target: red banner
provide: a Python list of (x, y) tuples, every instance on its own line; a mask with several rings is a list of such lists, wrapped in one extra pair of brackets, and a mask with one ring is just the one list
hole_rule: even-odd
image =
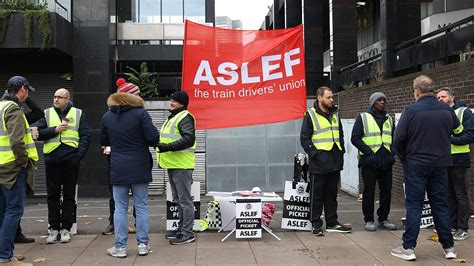
[(196, 119), (197, 129), (225, 128), (229, 127), (244, 126), (278, 122), (302, 118), (306, 107), (306, 87), (302, 25), (288, 29), (260, 31), (256, 30), (233, 30), (210, 27), (192, 22), (186, 20), (184, 45), (182, 87), (189, 95), (189, 109)]

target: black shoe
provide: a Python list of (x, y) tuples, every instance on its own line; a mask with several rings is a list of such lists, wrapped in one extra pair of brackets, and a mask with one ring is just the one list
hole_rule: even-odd
[(195, 237), (193, 236), (185, 236), (181, 234), (180, 233), (179, 237), (178, 237), (174, 239), (170, 239), (169, 241), (171, 245), (181, 245), (194, 242), (195, 241)]
[(322, 228), (317, 226), (313, 226), (312, 231), (312, 233), (316, 235), (317, 236), (324, 236), (324, 232)]
[(114, 234), (114, 225), (111, 224), (110, 223), (102, 233), (102, 235), (109, 235)]
[(350, 233), (352, 229), (349, 227), (347, 227), (339, 223), (334, 224), (336, 225), (330, 226), (326, 226), (326, 231), (329, 232), (349, 233)]
[(178, 238), (181, 234), (182, 233), (178, 230), (180, 229), (175, 229), (177, 230), (169, 231), (167, 232), (165, 236), (166, 239), (174, 239)]
[(31, 243), (35, 242), (35, 239), (33, 238), (29, 238), (22, 234), (19, 235), (18, 234), (14, 240), (14, 243)]

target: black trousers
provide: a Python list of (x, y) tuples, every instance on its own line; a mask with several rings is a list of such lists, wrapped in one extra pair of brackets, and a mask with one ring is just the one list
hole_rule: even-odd
[(311, 211), (311, 215), (310, 219), (314, 227), (322, 227), (323, 223), (320, 217), (324, 207), (326, 226), (334, 226), (338, 222), (337, 209), (337, 199), (338, 185), (340, 178), (340, 171), (330, 172), (332, 173), (322, 174), (310, 174), (311, 189), (310, 192), (311, 201), (310, 203)]
[(450, 211), (450, 215), (452, 226), (452, 228), (457, 229), (459, 228), (464, 230), (468, 230), (469, 225), (470, 211), (470, 207), (467, 190), (466, 183), (466, 167), (460, 167), (456, 166), (454, 167), (449, 167), (448, 170), (449, 189), (448, 192), (448, 204)]
[[(77, 183), (78, 177), (79, 161), (80, 163), (78, 156), (59, 163), (45, 163), (47, 192), (48, 220), (50, 229), (55, 230), (65, 229), (70, 230), (76, 219), (76, 211), (75, 190)], [(63, 196), (63, 199), (61, 203), (61, 192)]]
[(364, 184), (362, 207), (365, 222), (374, 222), (374, 203), (376, 184), (378, 182), (380, 198), (380, 202), (378, 210), (377, 209), (378, 221), (381, 222), (387, 220), (390, 210), (391, 201), (392, 179), (392, 168), (386, 170), (374, 169), (376, 168), (361, 167), (361, 173)]

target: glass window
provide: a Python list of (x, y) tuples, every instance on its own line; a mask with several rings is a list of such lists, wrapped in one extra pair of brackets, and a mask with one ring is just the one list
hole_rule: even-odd
[(452, 11), (470, 8), (474, 8), (474, 1), (472, 0), (447, 0), (447, 11)]
[(205, 23), (205, 0), (184, 0), (184, 13), (185, 19), (199, 23)]
[(161, 21), (160, 17), (161, 11), (161, 1), (159, 0), (140, 0), (139, 2), (139, 6), (138, 10), (139, 14), (139, 22), (142, 23), (160, 23)]
[(162, 0), (162, 22), (165, 23), (180, 23), (184, 22), (183, 15), (183, 0)]
[(133, 22), (132, 19), (132, 0), (117, 0), (117, 12), (118, 22), (122, 23), (125, 22)]

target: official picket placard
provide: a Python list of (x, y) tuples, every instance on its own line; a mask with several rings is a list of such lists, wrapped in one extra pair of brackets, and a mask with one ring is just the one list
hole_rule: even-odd
[(307, 191), (308, 183), (300, 182), (295, 184), (293, 188), (293, 181), (286, 181), (285, 184), (284, 197), (283, 208), (282, 223), (281, 228), (285, 229), (304, 230), (312, 230), (312, 225), (310, 219), (310, 195)]
[[(434, 223), (433, 216), (432, 216), (430, 203), (426, 191), (425, 194), (423, 204), (422, 213), (420, 223), (420, 228), (427, 228), (434, 225)], [(403, 188), (405, 193), (405, 183), (403, 183)], [(406, 199), (406, 194), (405, 197)]]
[[(172, 198), (171, 187), (168, 181), (166, 186), (167, 196), (167, 203), (166, 201), (167, 217), (166, 230), (171, 231), (177, 229), (179, 220), (178, 207), (177, 203), (173, 202)], [(193, 230), (200, 230), (200, 223), (199, 225), (200, 218), (200, 182), (193, 182), (191, 188), (191, 195), (193, 199), (194, 205), (195, 218), (194, 219)]]
[(236, 204), (236, 238), (261, 238), (262, 234), (262, 227), (261, 223), (262, 211), (262, 204), (260, 199), (237, 199)]
[(430, 203), (426, 193), (425, 192), (425, 196), (423, 204), (421, 220), (420, 221), (420, 228), (427, 228), (433, 225), (434, 225), (434, 223), (433, 216), (432, 216)]

